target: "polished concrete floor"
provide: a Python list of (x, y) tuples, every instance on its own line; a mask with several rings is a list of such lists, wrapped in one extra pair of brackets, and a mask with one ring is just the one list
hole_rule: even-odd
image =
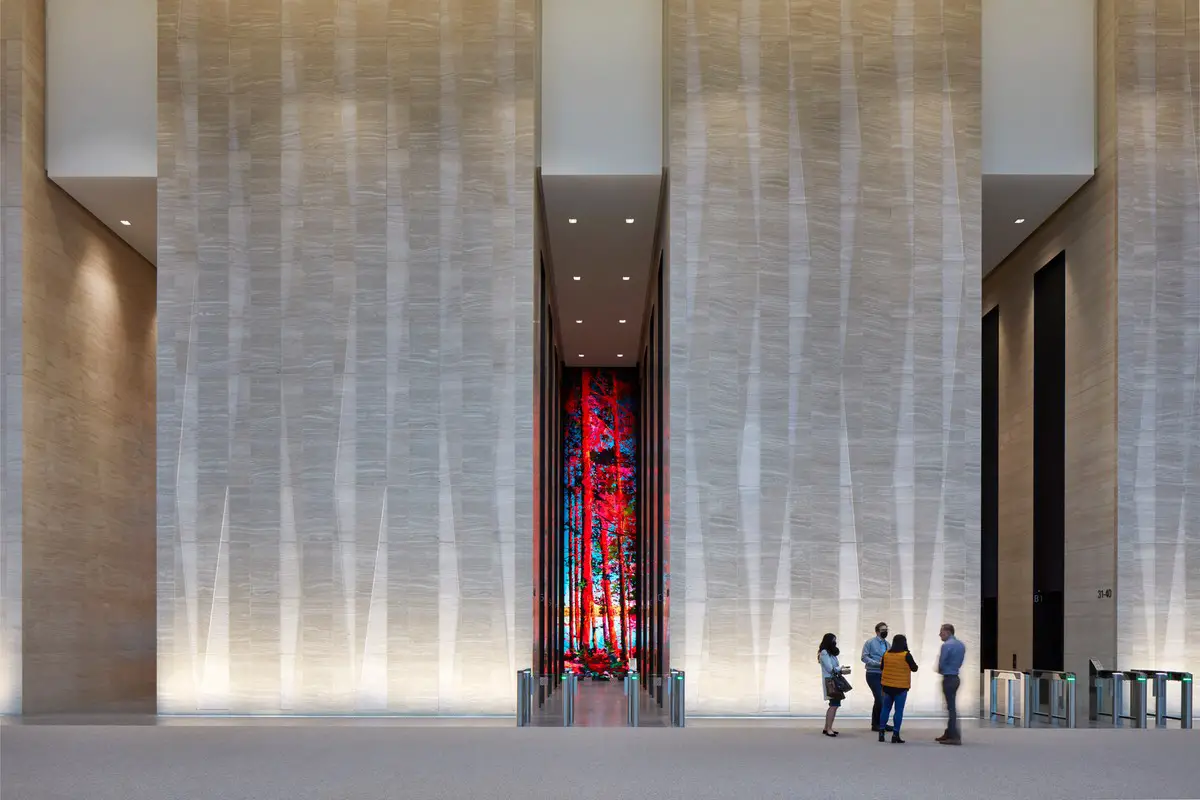
[(977, 798), (1090, 800), (1200, 798), (1196, 763), (1200, 750), (1200, 731), (1075, 730), (968, 728), (964, 747), (943, 747), (932, 741), (941, 726), (921, 720), (905, 725), (906, 745), (879, 744), (859, 720), (846, 720), (837, 739), (822, 737), (818, 722), (777, 721), (770, 724), (696, 721), (686, 729), (577, 728), (571, 729), (497, 727), (499, 722), (415, 725), (410, 723), (292, 720), (274, 723), (225, 720), (157, 725), (0, 725), (0, 796), (5, 800), (146, 800), (216, 798), (227, 800), (371, 800), (414, 797), (423, 800), (489, 800), (493, 798), (709, 800), (719, 798)]

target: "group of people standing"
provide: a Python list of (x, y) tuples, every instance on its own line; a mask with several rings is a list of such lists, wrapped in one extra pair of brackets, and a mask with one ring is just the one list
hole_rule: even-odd
[[(890, 731), (892, 743), (905, 743), (900, 734), (908, 691), (911, 687), (912, 674), (919, 669), (904, 635), (898, 633), (889, 643), (887, 623), (881, 622), (875, 626), (875, 635), (862, 646), (861, 660), (866, 667), (866, 680), (873, 696), (871, 730), (878, 733), (878, 741), (883, 742)], [(941, 676), (948, 717), (946, 731), (935, 741), (948, 745), (961, 745), (961, 736), (956, 701), (960, 680), (959, 674), (965, 657), (965, 646), (956, 638), (953, 624), (942, 624), (939, 635), (942, 642), (936, 669)], [(827, 632), (821, 641), (818, 658), (822, 671), (822, 682), (828, 706), (823, 732), (824, 736), (835, 737), (839, 734), (832, 726), (844, 695), (842, 684), (851, 667), (840, 665), (836, 635)]]

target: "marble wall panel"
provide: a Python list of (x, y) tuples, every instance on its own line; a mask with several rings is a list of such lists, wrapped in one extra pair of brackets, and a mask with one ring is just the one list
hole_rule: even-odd
[(531, 649), (534, 302), (534, 4), (532, 0), (252, 0), (236, 3), (160, 0), (159, 7), (159, 708), (165, 712), (327, 713), (480, 713), (513, 711), (516, 669), (529, 665)]
[[(757, 0), (750, 2), (669, 0), (670, 158), (670, 641), (672, 665), (687, 671), (689, 704), (698, 713), (819, 713), (823, 706), (816, 651), (823, 632), (836, 632), (850, 664), (879, 619), (907, 636), (923, 669), (908, 703), (913, 714), (940, 713), (939, 684), (932, 674), (941, 622), (954, 622), (968, 647), (967, 676), (977, 669), (980, 596), (981, 150), (980, 3), (976, 0)], [(851, 697), (849, 713), (870, 713), (867, 692)], [(973, 708), (978, 685), (968, 678), (960, 702)]]
[(1200, 318), (1200, 5), (1172, 0), (1139, 0), (1118, 4), (1116, 84), (1119, 170), (1116, 193), (1118, 254), (1117, 312), (1120, 320), (1118, 336), (1118, 579), (1117, 646), (1121, 667), (1200, 670)]
[(19, 712), (21, 705), (21, 616), (22, 440), (22, 297), (23, 285), (22, 194), (24, 61), (24, 0), (0, 0), (0, 361), (3, 367), (0, 376), (0, 553), (0, 714)]

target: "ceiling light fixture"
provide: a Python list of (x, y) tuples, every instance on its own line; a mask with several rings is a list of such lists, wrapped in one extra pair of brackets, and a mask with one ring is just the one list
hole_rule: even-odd
[(1022, 224), (1026, 221), (1025, 218), (1019, 218), (1015, 220), (1015, 224)]
[(619, 322), (621, 324), (625, 324), (626, 322), (626, 320), (624, 319), (620, 319)]
[(582, 319), (578, 319), (576, 320), (577, 324), (582, 324), (583, 322), (583, 320)]
[(629, 281), (631, 277), (627, 276), (623, 276), (622, 279), (624, 281)]
[(625, 220), (626, 224), (633, 224), (635, 220), (633, 219), (635, 218), (626, 218)]
[(618, 359), (619, 358), (623, 358), (623, 354), (617, 354)]
[(120, 220), (120, 223), (124, 226), (131, 226), (131, 222), (127, 220)]
[(569, 218), (568, 220), (569, 224), (575, 224), (577, 223), (577, 219), (575, 218)]
[(573, 280), (578, 281), (580, 281), (582, 277), (578, 276), (573, 276)]
[(584, 354), (579, 354), (578, 357), (580, 358), (584, 358)]

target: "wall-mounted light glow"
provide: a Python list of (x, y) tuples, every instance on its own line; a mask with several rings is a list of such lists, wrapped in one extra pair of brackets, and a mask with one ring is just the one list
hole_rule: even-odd
[(127, 220), (120, 220), (120, 223), (124, 226), (131, 226), (131, 222)]
[(577, 324), (582, 324), (583, 322), (583, 320), (582, 319), (578, 319), (576, 320)]
[(582, 277), (578, 276), (573, 276), (573, 280), (578, 281), (580, 281)]
[(623, 276), (622, 279), (624, 281), (629, 281), (631, 277), (627, 276)]
[(580, 358), (584, 358), (584, 354), (578, 354), (579, 359)]
[(623, 354), (617, 354), (618, 359), (619, 358), (623, 358)]
[(575, 224), (577, 223), (577, 219), (575, 218), (569, 218), (568, 220), (569, 224)]
[(626, 218), (625, 220), (626, 224), (632, 224), (635, 222), (634, 218)]
[(621, 324), (625, 324), (626, 322), (626, 320), (624, 319), (620, 319), (619, 322)]
[(1022, 224), (1026, 221), (1025, 218), (1019, 218), (1015, 220), (1015, 224)]

